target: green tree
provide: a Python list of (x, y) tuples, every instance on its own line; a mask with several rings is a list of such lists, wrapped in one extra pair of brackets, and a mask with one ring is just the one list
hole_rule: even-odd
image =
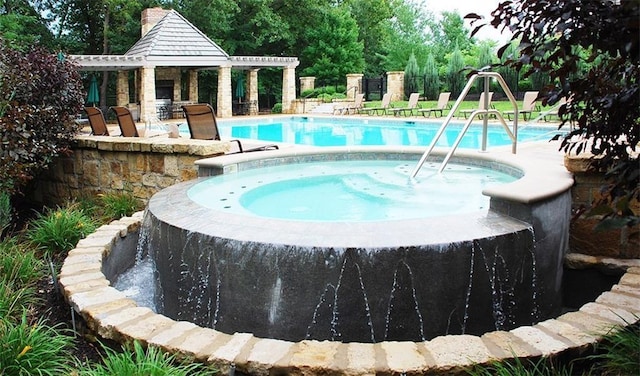
[(5, 43), (16, 49), (24, 49), (35, 44), (39, 44), (50, 48), (54, 47), (54, 39), (52, 33), (48, 30), (46, 22), (42, 17), (39, 12), (26, 1), (16, 0), (4, 0), (0, 6), (0, 35)]
[(501, 65), (498, 70), (510, 89), (513, 93), (517, 93), (519, 85), (519, 72), (520, 68), (516, 69), (516, 67), (508, 64), (509, 61), (514, 61), (518, 59), (518, 43), (510, 43), (508, 47), (504, 51), (500, 59), (501, 61)]
[(440, 56), (439, 64), (446, 64), (445, 56), (457, 48), (463, 51), (469, 50), (475, 42), (469, 38), (469, 32), (464, 25), (462, 17), (455, 11), (453, 12), (442, 12), (442, 17), (438, 23), (432, 29), (434, 43), (433, 46), (436, 59)]
[(320, 80), (343, 80), (346, 74), (362, 72), (364, 68), (364, 60), (362, 56), (363, 47), (362, 42), (358, 41), (358, 31), (356, 22), (345, 7), (326, 8), (322, 22), (316, 27), (308, 29), (310, 45), (301, 52), (301, 59), (312, 65), (304, 69), (302, 74), (316, 77)]
[(431, 14), (427, 12), (425, 7), (418, 2), (408, 1), (395, 1), (393, 11), (394, 17), (390, 19), (391, 26), (389, 43), (384, 50), (388, 52), (384, 64), (385, 71), (395, 71), (404, 69), (411, 53), (415, 54), (417, 60), (421, 61), (425, 60), (429, 50), (429, 40), (427, 31), (433, 18)]
[(354, 18), (358, 24), (359, 34), (359, 38), (363, 43), (363, 51), (365, 63), (364, 74), (367, 76), (378, 76), (385, 73), (384, 64), (389, 45), (393, 42), (391, 35), (391, 19), (393, 15), (391, 0), (347, 0), (345, 2), (349, 7)]
[(440, 81), (438, 71), (435, 60), (432, 54), (428, 54), (423, 71), (424, 83), (424, 96), (429, 99), (435, 99), (438, 97), (440, 90)]
[(462, 71), (464, 68), (464, 63), (463, 56), (459, 48), (457, 46), (450, 56), (448, 65), (447, 66), (447, 82), (449, 90), (454, 97), (458, 97), (465, 85), (465, 77)]
[(422, 80), (420, 76), (420, 71), (415, 54), (411, 53), (404, 71), (404, 92), (407, 97), (412, 93), (419, 92), (422, 85)]
[[(495, 55), (492, 49), (492, 43), (488, 42), (484, 42), (480, 44), (479, 49), (476, 66), (478, 69), (482, 69), (486, 67), (491, 67), (494, 62), (494, 57)], [(478, 80), (476, 84), (476, 90), (478, 93), (482, 92), (484, 88), (484, 84), (482, 80)]]
[[(594, 169), (605, 172), (611, 183), (602, 189), (600, 198), (593, 203), (590, 214), (602, 215), (601, 227), (631, 227), (640, 223), (640, 215), (631, 203), (640, 201), (640, 179), (637, 149), (640, 141), (640, 26), (640, 8), (637, 0), (603, 1), (579, 0), (556, 0), (551, 7), (548, 2), (529, 0), (517, 0), (512, 2), (504, 1), (494, 12), (490, 24), (497, 28), (507, 27), (514, 32), (512, 41), (520, 44), (519, 58), (503, 63), (517, 69), (525, 68), (525, 78), (535, 73), (547, 74), (553, 84), (546, 87), (540, 92), (543, 104), (555, 104), (563, 97), (569, 101), (560, 107), (561, 127), (570, 122), (574, 126), (562, 142), (561, 150), (579, 153), (588, 151), (592, 154), (591, 163)], [(478, 21), (477, 15), (467, 15), (474, 22)], [(498, 52), (504, 54), (509, 45), (505, 45)], [(585, 62), (590, 62), (590, 70), (583, 69)]]

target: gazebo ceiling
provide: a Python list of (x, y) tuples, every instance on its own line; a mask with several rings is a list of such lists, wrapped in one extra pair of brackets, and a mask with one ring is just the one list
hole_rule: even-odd
[(69, 55), (69, 59), (79, 64), (81, 70), (96, 71), (125, 70), (137, 69), (143, 67), (182, 67), (192, 69), (212, 69), (222, 66), (230, 66), (240, 69), (257, 69), (267, 67), (295, 67), (300, 63), (296, 57), (244, 56), (230, 56), (219, 46), (193, 25), (175, 10), (171, 10), (147, 33), (139, 40), (123, 55)]

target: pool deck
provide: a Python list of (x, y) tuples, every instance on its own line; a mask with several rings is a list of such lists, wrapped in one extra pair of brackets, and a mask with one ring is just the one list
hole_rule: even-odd
[[(519, 327), (509, 331), (490, 332), (481, 336), (463, 335), (447, 335), (421, 342), (342, 343), (323, 341), (307, 341), (293, 342), (255, 337), (249, 333), (228, 334), (186, 322), (178, 322), (139, 306), (123, 293), (113, 288), (102, 272), (102, 263), (120, 241), (139, 229), (144, 213), (140, 212), (101, 227), (94, 233), (79, 242), (66, 259), (59, 276), (59, 282), (70, 305), (86, 322), (89, 328), (105, 338), (126, 342), (134, 340), (204, 362), (216, 364), (222, 372), (227, 373), (234, 369), (250, 374), (261, 375), (281, 374), (288, 375), (332, 374), (339, 375), (381, 375), (464, 374), (464, 370), (474, 364), (486, 364), (515, 357), (526, 358), (552, 357), (569, 354), (577, 357), (589, 349), (615, 326), (626, 325), (637, 321), (640, 316), (640, 259), (618, 260), (593, 258), (592, 262), (614, 265), (626, 271), (617, 284), (577, 310), (530, 326)], [(519, 143), (516, 157), (510, 154), (510, 148), (493, 148), (488, 153), (518, 160), (537, 170), (542, 176), (558, 174), (564, 184), (568, 184), (564, 162), (564, 153), (559, 152), (559, 141)], [(502, 194), (534, 195), (542, 188), (548, 188), (547, 180), (540, 180)]]

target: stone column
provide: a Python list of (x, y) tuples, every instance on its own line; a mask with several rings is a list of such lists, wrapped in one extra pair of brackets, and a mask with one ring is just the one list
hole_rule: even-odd
[(198, 103), (198, 95), (199, 97), (198, 88), (198, 72), (195, 70), (189, 70), (189, 80), (188, 97), (188, 101), (195, 103)]
[(392, 71), (387, 73), (387, 92), (391, 94), (391, 101), (399, 101), (404, 100), (404, 71)]
[(249, 103), (251, 104), (249, 110), (249, 115), (257, 115), (259, 110), (258, 105), (259, 96), (258, 93), (258, 69), (252, 69), (247, 71), (246, 76), (247, 89), (248, 99)]
[(143, 122), (153, 119), (157, 116), (156, 111), (155, 84), (155, 66), (140, 67), (141, 81), (140, 115), (140, 121)]
[(316, 77), (309, 76), (307, 77), (300, 77), (300, 92), (302, 93), (309, 90), (313, 90), (315, 87), (315, 83)]
[(282, 102), (282, 113), (286, 114), (293, 113), (293, 109), (294, 107), (293, 102), (296, 98), (295, 75), (295, 66), (288, 66), (283, 68)]
[(218, 82), (217, 103), (217, 107), (216, 116), (221, 118), (226, 117), (232, 117), (232, 95), (231, 72), (231, 65), (226, 65), (224, 66), (220, 66), (218, 70)]
[(347, 84), (347, 98), (355, 101), (356, 94), (362, 93), (362, 80), (363, 74), (346, 74)]
[(127, 106), (129, 103), (129, 90), (128, 71), (121, 70), (117, 72), (116, 92), (116, 102), (117, 106)]

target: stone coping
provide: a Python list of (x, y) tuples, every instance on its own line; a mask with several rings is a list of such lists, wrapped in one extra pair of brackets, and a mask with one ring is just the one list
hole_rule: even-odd
[(233, 369), (256, 375), (282, 374), (287, 375), (329, 374), (344, 375), (403, 374), (409, 375), (428, 374), (452, 374), (463, 373), (465, 367), (518, 357), (553, 356), (566, 353), (580, 354), (598, 341), (614, 327), (636, 322), (640, 316), (640, 260), (632, 260), (618, 284), (578, 310), (529, 326), (519, 327), (509, 331), (490, 332), (481, 336), (465, 335), (448, 335), (421, 342), (344, 343), (309, 340), (294, 342), (254, 337), (251, 333), (224, 333), (187, 322), (178, 322), (144, 307), (138, 307), (135, 302), (113, 287), (102, 272), (102, 260), (109, 256), (117, 241), (138, 230), (144, 213), (139, 212), (130, 217), (126, 217), (101, 227), (94, 233), (79, 241), (75, 249), (71, 250), (61, 269), (59, 283), (68, 302), (86, 321), (89, 328), (103, 337), (122, 342), (138, 340), (144, 344), (203, 362), (216, 364), (223, 373)]
[(75, 141), (78, 148), (95, 149), (103, 151), (126, 152), (158, 153), (169, 154), (177, 153), (208, 157), (215, 155), (220, 155), (229, 151), (231, 147), (229, 142), (209, 140), (196, 140), (182, 137), (174, 138), (170, 138), (165, 134), (160, 134), (150, 137), (130, 137), (108, 136), (79, 135), (75, 137)]

